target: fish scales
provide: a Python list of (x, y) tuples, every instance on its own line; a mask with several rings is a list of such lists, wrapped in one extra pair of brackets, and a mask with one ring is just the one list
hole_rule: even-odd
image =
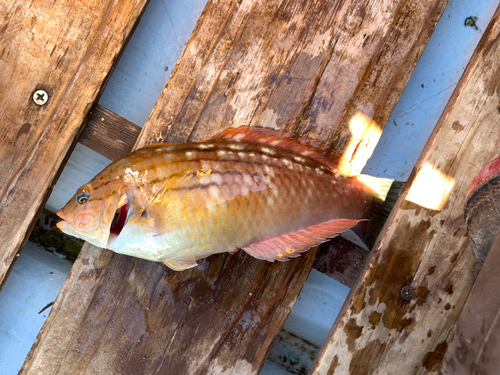
[[(122, 253), (156, 261), (163, 261), (174, 269), (183, 269), (197, 265), (194, 261), (212, 254), (231, 251), (240, 247), (252, 255), (268, 259), (285, 259), (289, 256), (295, 256), (316, 242), (320, 242), (362, 219), (367, 209), (372, 192), (354, 177), (338, 174), (330, 167), (308, 155), (308, 150), (298, 153), (275, 142), (260, 143), (219, 139), (212, 142), (152, 145), (138, 150), (108, 166), (89, 183), (78, 190), (73, 199), (88, 198), (85, 204), (77, 204), (71, 201), (59, 214), (65, 221), (60, 228), (96, 244)], [(267, 251), (271, 243), (274, 249)], [(262, 242), (262, 248), (255, 247)]]

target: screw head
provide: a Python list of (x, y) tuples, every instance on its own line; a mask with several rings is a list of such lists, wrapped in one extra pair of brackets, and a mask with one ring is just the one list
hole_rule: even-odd
[(36, 104), (41, 106), (47, 103), (49, 97), (47, 93), (43, 90), (38, 90), (34, 92), (33, 96), (33, 100), (35, 103)]
[(400, 294), (403, 299), (407, 301), (411, 300), (415, 295), (415, 289), (410, 286), (411, 285), (406, 285), (401, 289)]

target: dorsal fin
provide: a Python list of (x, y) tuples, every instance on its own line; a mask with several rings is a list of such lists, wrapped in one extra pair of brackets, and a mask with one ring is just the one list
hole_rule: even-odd
[(352, 175), (349, 170), (347, 160), (332, 148), (318, 141), (282, 131), (278, 131), (273, 129), (260, 127), (241, 126), (237, 128), (229, 128), (211, 139), (211, 141), (226, 141), (247, 142), (265, 145), (268, 145), (301, 155), (312, 159), (326, 166), (334, 172), (346, 175)]

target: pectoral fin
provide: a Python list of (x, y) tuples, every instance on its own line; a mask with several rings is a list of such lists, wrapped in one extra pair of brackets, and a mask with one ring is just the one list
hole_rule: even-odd
[(333, 237), (342, 232), (350, 228), (359, 222), (365, 220), (341, 219), (326, 222), (301, 230), (284, 234), (244, 247), (243, 250), (249, 254), (257, 258), (272, 261), (276, 259), (282, 261), (299, 256), (301, 252), (307, 251), (310, 247), (318, 245), (324, 242), (329, 238)]
[(162, 261), (166, 266), (175, 271), (181, 271), (198, 266), (195, 259), (194, 253), (190, 251), (183, 251), (185, 252), (180, 252), (169, 256)]
[(187, 172), (179, 176), (173, 176), (166, 180), (162, 187), (152, 196), (147, 207), (144, 208), (140, 214), (143, 219), (147, 220), (151, 228), (152, 235), (160, 235), (168, 231), (169, 224), (182, 218), (186, 211), (192, 208), (187, 198), (190, 192), (189, 187), (196, 183), (195, 172)]

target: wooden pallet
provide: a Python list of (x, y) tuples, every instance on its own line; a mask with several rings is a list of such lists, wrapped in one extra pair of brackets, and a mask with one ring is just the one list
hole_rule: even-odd
[[(377, 142), (380, 133), (446, 4), (444, 0), (408, 1), (387, 1), (383, 7), (372, 1), (349, 1), (342, 3), (327, 1), (301, 2), (215, 0), (208, 3), (176, 67), (140, 136), (137, 147), (162, 139), (176, 142), (207, 139), (229, 126), (256, 124), (296, 132), (328, 143), (362, 166)], [(270, 263), (256, 260), (243, 253), (210, 257), (201, 268), (180, 272), (173, 272), (158, 264), (122, 256), (87, 245), (76, 262), (21, 372), (34, 374), (63, 372), (125, 374), (140, 373), (202, 374), (213, 373), (258, 373), (314, 262), (316, 251), (311, 250), (300, 258), (284, 263)], [(358, 132), (352, 131), (353, 124), (358, 124)]]
[[(127, 152), (138, 137), (136, 148), (160, 139), (177, 142), (206, 139), (227, 127), (251, 123), (291, 131), (328, 143), (362, 166), (373, 148), (382, 129), (447, 2), (442, 0), (373, 2), (288, 1), (210, 0), (143, 131), (97, 106), (80, 141), (114, 160)], [(471, 179), (480, 168), (497, 155), (500, 134), (498, 105), (499, 17), (497, 10), (379, 239), (358, 279), (354, 265), (364, 261), (365, 251), (347, 261), (349, 273), (334, 267), (331, 273), (353, 288), (311, 372), (315, 374), (419, 374), (439, 371), (459, 315), (479, 271), (465, 235), (463, 204)], [(23, 368), (21, 374), (84, 373), (135, 374), (140, 372), (178, 374), (258, 373), (312, 267), (327, 270), (331, 262), (316, 260), (316, 249), (287, 263), (266, 263), (242, 254), (212, 256), (198, 269), (175, 273), (156, 263), (129, 258), (87, 245), (74, 266)], [(2, 101), (2, 169), (5, 177), (0, 186), (0, 279), (4, 281), (29, 229), (106, 78), (144, 8), (146, 1), (113, 3), (89, 2), (68, 14), (69, 4), (58, 2), (50, 11), (34, 3), (0, 4), (5, 20), (0, 67)], [(434, 177), (442, 190), (433, 203), (417, 194)], [(38, 88), (44, 88), (50, 96), (48, 104), (36, 108), (29, 96)], [(442, 373), (453, 373), (453, 360), (460, 360), (459, 342), (454, 344)], [(367, 126), (362, 132), (352, 132), (353, 118)], [(336, 241), (333, 250), (353, 245)], [(498, 245), (490, 258), (498, 259)], [(48, 33), (50, 26), (62, 32)], [(47, 54), (55, 61), (44, 63)], [(66, 38), (69, 29), (76, 38)]]

